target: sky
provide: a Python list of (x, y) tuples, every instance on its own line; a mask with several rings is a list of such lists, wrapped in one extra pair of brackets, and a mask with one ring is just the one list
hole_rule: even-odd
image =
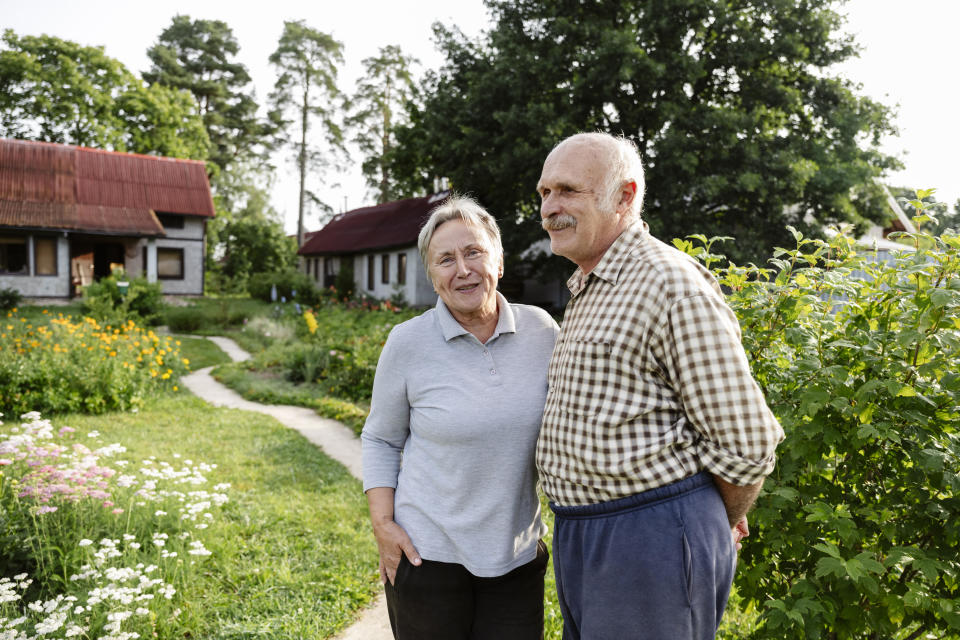
[[(393, 43), (420, 61), (417, 72), (438, 68), (444, 61), (433, 45), (431, 25), (436, 21), (459, 28), (469, 36), (478, 36), (489, 22), (482, 0), (361, 0), (300, 2), (289, 0), (270, 0), (254, 3), (220, 0), (170, 0), (154, 3), (140, 3), (127, 0), (39, 0), (35, 3), (0, 0), (0, 29), (12, 28), (18, 35), (49, 34), (85, 45), (98, 45), (138, 75), (151, 66), (145, 52), (178, 13), (197, 19), (221, 19), (230, 26), (241, 49), (235, 59), (249, 68), (258, 101), (263, 105), (276, 77), (267, 60), (276, 47), (285, 20), (305, 20), (309, 26), (330, 33), (344, 44), (345, 63), (340, 71), (340, 90), (350, 92), (363, 72), (362, 59), (375, 55), (380, 47)], [(901, 135), (884, 140), (883, 150), (900, 156), (907, 168), (888, 177), (889, 184), (914, 188), (937, 188), (937, 199), (953, 204), (960, 198), (960, 83), (957, 70), (960, 62), (960, 3), (949, 0), (850, 0), (839, 9), (849, 17), (845, 31), (854, 34), (862, 49), (861, 56), (836, 68), (837, 73), (863, 86), (860, 92), (898, 110), (895, 120)], [(338, 212), (374, 203), (360, 175), (361, 158), (327, 181), (340, 183), (323, 189), (320, 196)], [(289, 233), (296, 231), (297, 181), (292, 161), (277, 160), (280, 170), (271, 198)], [(308, 230), (320, 226), (317, 214), (307, 218)]]

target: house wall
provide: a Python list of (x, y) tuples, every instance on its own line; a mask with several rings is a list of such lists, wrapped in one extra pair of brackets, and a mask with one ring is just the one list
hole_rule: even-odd
[[(419, 254), (415, 246), (405, 248), (359, 254), (354, 257), (355, 284), (357, 291), (381, 299), (390, 299), (400, 292), (409, 306), (431, 306), (435, 304), (437, 296), (421, 264)], [(398, 285), (398, 258), (401, 254), (406, 256), (406, 281), (404, 285)], [(387, 284), (383, 282), (383, 255), (388, 256), (389, 271)], [(369, 287), (368, 277), (370, 265), (369, 256), (373, 256), (373, 288)]]
[[(165, 248), (183, 249), (183, 279), (156, 278), (161, 284), (164, 294), (178, 295), (202, 295), (204, 291), (204, 271), (205, 218), (193, 216), (183, 216), (185, 225), (182, 229), (166, 228), (167, 237), (155, 239), (156, 250), (161, 250)], [(133, 276), (149, 276), (144, 270), (144, 256), (149, 240), (143, 237), (137, 241), (133, 251), (128, 251), (126, 258), (126, 271)]]
[(5, 235), (23, 235), (27, 236), (28, 264), (28, 275), (0, 275), (0, 288), (11, 288), (16, 290), (26, 297), (70, 297), (69, 240), (62, 234), (57, 235), (57, 275), (35, 275), (34, 246), (33, 241), (36, 236), (51, 237), (49, 233), (25, 234), (4, 232)]

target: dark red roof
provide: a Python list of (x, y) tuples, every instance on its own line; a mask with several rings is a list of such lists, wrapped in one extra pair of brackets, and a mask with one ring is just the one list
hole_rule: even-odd
[(371, 250), (392, 248), (416, 243), (420, 229), (433, 209), (448, 196), (450, 192), (442, 192), (431, 196), (401, 200), (374, 206), (356, 209), (337, 216), (307, 241), (297, 252), (301, 255), (317, 255), (348, 254)]
[(204, 162), (106, 151), (56, 144), (6, 139), (0, 139), (0, 226), (82, 231), (97, 233), (158, 236), (166, 233), (154, 213), (158, 212), (213, 217), (214, 209)]

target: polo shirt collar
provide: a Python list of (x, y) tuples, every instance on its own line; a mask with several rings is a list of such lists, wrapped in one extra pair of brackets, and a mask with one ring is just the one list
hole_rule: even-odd
[(616, 285), (625, 260), (636, 246), (644, 241), (649, 236), (648, 225), (644, 220), (638, 220), (629, 225), (617, 238), (604, 254), (598, 263), (590, 273), (585, 275), (581, 268), (577, 268), (567, 282), (567, 286), (573, 296), (578, 295), (585, 287), (590, 276), (594, 276), (611, 284)]
[[(469, 333), (454, 317), (441, 298), (438, 297), (436, 307), (440, 328), (444, 338), (448, 342), (455, 338)], [(494, 331), (490, 338), (491, 341), (503, 333), (516, 333), (516, 319), (511, 306), (503, 295), (497, 290), (499, 318)]]

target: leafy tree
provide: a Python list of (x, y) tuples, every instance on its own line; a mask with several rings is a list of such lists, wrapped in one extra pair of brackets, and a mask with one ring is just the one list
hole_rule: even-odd
[(413, 97), (414, 87), (410, 69), (411, 65), (417, 63), (416, 59), (404, 55), (398, 46), (390, 45), (380, 49), (378, 55), (364, 60), (365, 76), (359, 81), (357, 90), (352, 99), (351, 113), (345, 124), (355, 131), (353, 139), (365, 156), (362, 168), (369, 187), (378, 192), (378, 204), (398, 198), (398, 189), (387, 165), (387, 158), (396, 144), (392, 128), (401, 123), (398, 118), (402, 117), (404, 104)]
[(455, 188), (473, 193), (502, 218), (508, 250), (516, 253), (543, 236), (537, 225), (538, 204), (533, 190), (546, 154), (561, 137), (583, 130), (602, 130), (626, 135), (637, 143), (648, 171), (645, 219), (659, 237), (684, 236), (692, 227), (705, 233), (738, 237), (730, 255), (738, 260), (761, 260), (775, 244), (785, 243), (785, 224), (815, 233), (804, 220), (808, 212), (821, 224), (862, 220), (882, 211), (882, 201), (871, 178), (897, 162), (876, 149), (881, 135), (893, 131), (886, 108), (856, 93), (856, 86), (831, 74), (830, 66), (857, 54), (852, 38), (837, 34), (843, 23), (831, 0), (787, 2), (780, 0), (601, 0), (585, 3), (570, 0), (486, 0), (494, 21), (491, 30), (475, 42), (439, 24), (433, 28), (447, 62), (439, 71), (428, 75), (423, 106), (412, 108), (410, 125), (398, 129), (392, 169), (407, 191), (429, 188), (434, 175), (447, 175)]
[(245, 66), (235, 61), (239, 46), (229, 26), (221, 20), (193, 20), (187, 15), (178, 15), (160, 35), (157, 43), (146, 52), (152, 63), (151, 69), (142, 75), (148, 82), (187, 91), (194, 96), (197, 111), (202, 118), (212, 145), (210, 161), (222, 170), (226, 169), (240, 156), (254, 155), (264, 159), (269, 151), (268, 139), (271, 129), (267, 121), (257, 117), (258, 106), (253, 91), (250, 87), (251, 78)]
[(228, 281), (219, 288), (245, 290), (253, 274), (283, 271), (293, 268), (297, 261), (295, 242), (285, 234), (281, 217), (269, 204), (269, 183), (264, 183), (264, 176), (247, 165), (236, 165), (232, 170), (221, 175), (220, 187), (215, 198), (217, 216), (208, 224), (208, 244), (207, 267), (214, 273)]
[(0, 135), (17, 138), (78, 145), (104, 149), (204, 159), (208, 148), (208, 139), (201, 122), (193, 113), (192, 101), (188, 94), (162, 87), (147, 87), (118, 61), (105, 55), (102, 47), (87, 47), (49, 36), (18, 36), (10, 29), (4, 32), (0, 49)]
[[(272, 118), (285, 131), (296, 130), (296, 138), (293, 134), (286, 136), (285, 143), (295, 151), (300, 180), (299, 186), (297, 246), (302, 246), (304, 237), (304, 217), (308, 199), (315, 205), (327, 211), (331, 209), (307, 189), (307, 174), (321, 175), (331, 164), (330, 154), (343, 150), (343, 133), (337, 119), (342, 103), (342, 95), (336, 84), (337, 64), (343, 64), (343, 45), (331, 36), (307, 26), (303, 21), (286, 21), (276, 50), (268, 60), (277, 68), (279, 75), (269, 99), (273, 109)], [(310, 135), (311, 124), (319, 121), (326, 144), (326, 149), (316, 147)]]

